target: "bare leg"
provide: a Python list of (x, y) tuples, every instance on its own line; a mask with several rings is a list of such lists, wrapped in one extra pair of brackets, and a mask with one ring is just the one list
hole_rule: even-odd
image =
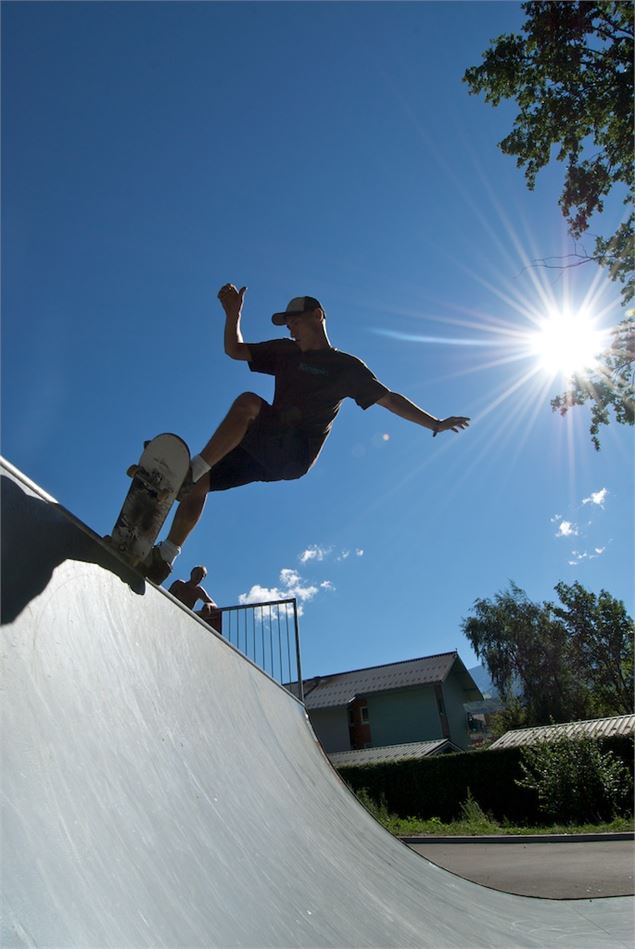
[(206, 462), (211, 467), (216, 464), (227, 454), (240, 443), (250, 425), (260, 413), (264, 401), (256, 393), (244, 392), (235, 400), (228, 413), (204, 448), (200, 453)]
[(204, 509), (209, 488), (209, 474), (206, 474), (194, 484), (187, 496), (178, 506), (168, 535), (167, 540), (176, 545), (181, 547), (188, 536), (198, 522)]
[[(211, 467), (219, 461), (240, 443), (250, 425), (258, 415), (264, 401), (255, 393), (247, 392), (239, 396), (232, 405), (227, 415), (200, 454)], [(178, 505), (167, 540), (181, 548), (186, 539), (198, 522), (204, 509), (209, 488), (209, 476), (207, 473), (196, 482), (184, 500)]]

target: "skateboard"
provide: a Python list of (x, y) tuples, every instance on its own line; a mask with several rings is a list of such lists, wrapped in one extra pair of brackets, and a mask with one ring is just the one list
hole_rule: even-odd
[(156, 540), (188, 471), (190, 463), (190, 453), (187, 445), (180, 437), (169, 433), (163, 433), (146, 442), (138, 463), (130, 466), (126, 473), (133, 479), (112, 532), (105, 538), (110, 545), (134, 567), (146, 558)]

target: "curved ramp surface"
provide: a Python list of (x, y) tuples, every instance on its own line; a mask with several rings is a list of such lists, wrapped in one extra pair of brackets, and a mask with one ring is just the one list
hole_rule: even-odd
[(164, 593), (121, 566), (91, 532), (8, 465), (3, 467), (3, 615), (2, 946), (75, 947), (460, 947), (611, 947), (631, 945), (632, 899), (556, 902), (516, 897), (486, 889), (437, 868), (391, 837), (360, 807), (327, 762), (312, 733), (301, 704)]

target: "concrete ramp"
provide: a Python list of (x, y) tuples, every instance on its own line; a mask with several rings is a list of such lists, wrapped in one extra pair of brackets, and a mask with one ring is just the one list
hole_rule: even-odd
[(1, 946), (74, 947), (373, 947), (611, 947), (632, 945), (632, 899), (556, 902), (516, 897), (479, 887), (434, 866), (391, 837), (357, 803), (327, 762), (297, 701), (163, 592), (122, 566), (85, 526), (5, 463), (2, 470), (3, 555), (2, 892)]

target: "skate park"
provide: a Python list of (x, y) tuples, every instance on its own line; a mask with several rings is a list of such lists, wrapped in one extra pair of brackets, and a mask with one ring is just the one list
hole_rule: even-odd
[(361, 807), (333, 770), (314, 737), (302, 704), (169, 596), (123, 565), (86, 526), (8, 463), (2, 463), (3, 617), (2, 946), (230, 946), (611, 947), (632, 945), (633, 897), (553, 900), (515, 896), (473, 883), (430, 862), (391, 836)]

